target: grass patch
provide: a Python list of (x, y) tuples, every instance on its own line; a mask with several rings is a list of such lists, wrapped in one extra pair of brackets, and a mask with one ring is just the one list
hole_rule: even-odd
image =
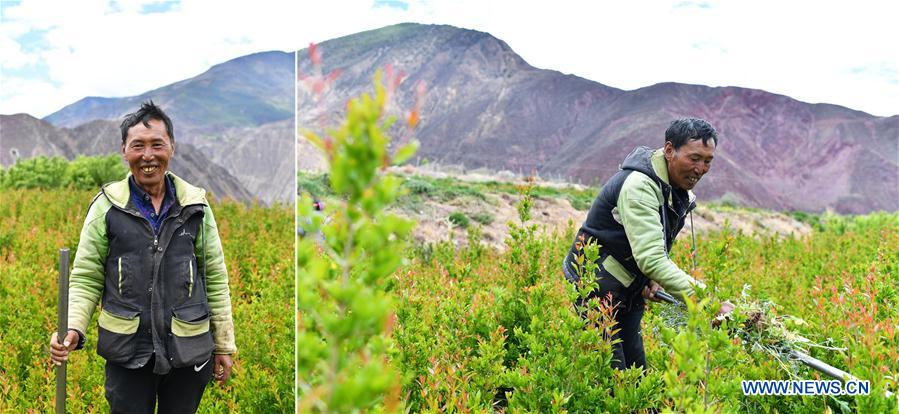
[[(483, 182), (470, 182), (462, 181), (451, 178), (435, 178), (423, 176), (412, 176), (405, 179), (402, 185), (406, 190), (406, 194), (397, 199), (397, 206), (405, 209), (420, 210), (424, 201), (429, 199), (443, 203), (460, 199), (466, 199), (489, 202), (486, 195), (503, 193), (516, 195), (520, 194), (519, 185), (513, 183), (493, 181)], [(544, 199), (566, 198), (574, 208), (580, 211), (588, 211), (595, 197), (595, 189), (590, 188), (583, 190), (571, 188), (559, 188), (535, 186), (532, 190), (531, 196)], [(301, 172), (297, 174), (298, 193), (307, 192), (317, 198), (332, 196), (333, 192), (330, 187), (327, 175)], [(492, 214), (486, 213), (470, 218), (482, 224), (490, 224), (493, 220)]]
[(315, 198), (321, 198), (327, 196), (333, 196), (334, 194), (330, 186), (329, 178), (327, 174), (313, 174), (301, 172), (297, 172), (297, 194), (308, 193)]
[(471, 215), (470, 218), (476, 222), (482, 225), (489, 225), (494, 222), (495, 217), (491, 214), (487, 212), (479, 212)]
[(461, 212), (457, 211), (450, 214), (448, 220), (455, 226), (463, 228), (467, 228), (470, 224), (470, 220), (468, 216)]
[(409, 178), (403, 182), (402, 186), (408, 190), (409, 194), (416, 195), (431, 195), (435, 193), (436, 189), (434, 185), (430, 182), (419, 178)]

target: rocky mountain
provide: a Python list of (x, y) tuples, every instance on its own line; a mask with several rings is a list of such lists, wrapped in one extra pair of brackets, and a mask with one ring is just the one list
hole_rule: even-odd
[(239, 179), (253, 196), (265, 201), (292, 202), (295, 191), (295, 121), (291, 118), (254, 127), (238, 127), (226, 129), (214, 137), (196, 140), (195, 145), (198, 149)]
[[(371, 75), (387, 65), (408, 75), (395, 94), (396, 108), (411, 108), (415, 100), (415, 85), (422, 80), (427, 86), (421, 109), (421, 124), (413, 133), (422, 143), (418, 156), (438, 163), (562, 177), (586, 183), (600, 183), (616, 171), (621, 160), (637, 145), (661, 147), (668, 124), (676, 117), (695, 116), (709, 120), (720, 132), (720, 144), (711, 171), (695, 189), (701, 200), (724, 199), (748, 206), (780, 210), (822, 211), (829, 208), (846, 214), (899, 209), (899, 116), (879, 117), (835, 105), (804, 103), (785, 96), (747, 88), (662, 83), (627, 92), (575, 76), (530, 66), (503, 41), (485, 33), (445, 26), (402, 24), (322, 42), (318, 47), (323, 57), (323, 74), (340, 68), (341, 74), (319, 101), (302, 88), (298, 96), (299, 125), (312, 129), (338, 120), (348, 98), (371, 89)], [(299, 52), (299, 76), (315, 73), (306, 50)], [(300, 152), (300, 165), (316, 165), (320, 156), (308, 150)]]
[[(58, 128), (46, 122), (26, 114), (15, 115), (0, 115), (0, 131), (2, 138), (2, 166), (7, 167), (14, 163), (13, 153), (17, 153), (21, 159), (42, 155), (49, 156), (61, 156), (71, 160), (77, 155), (102, 155), (121, 152), (121, 135), (117, 122), (97, 120), (74, 128)], [(205, 188), (218, 198), (226, 197), (238, 200), (251, 200), (254, 196), (229, 171), (211, 161), (205, 152), (192, 145), (184, 143), (176, 143), (176, 152), (169, 165), (169, 170), (192, 183)]]
[(5, 167), (14, 164), (16, 159), (25, 159), (40, 156), (61, 156), (67, 158), (73, 158), (72, 148), (74, 144), (70, 135), (64, 131), (27, 114), (18, 114), (14, 115), (0, 115), (0, 165)]
[(191, 141), (192, 137), (187, 132), (218, 132), (228, 128), (256, 126), (293, 117), (294, 103), (293, 99), (295, 58), (293, 53), (270, 51), (243, 56), (214, 66), (200, 75), (135, 96), (120, 98), (86, 97), (47, 116), (44, 120), (59, 127), (74, 127), (95, 119), (121, 120), (122, 116), (137, 109), (141, 102), (151, 99), (165, 109), (172, 119), (175, 126), (176, 139)]
[[(112, 135), (97, 135), (109, 121), (117, 125), (124, 115), (137, 109), (141, 102), (151, 99), (165, 109), (172, 119), (178, 150), (189, 145), (204, 152), (189, 158), (209, 165), (207, 175), (224, 171), (237, 180), (243, 190), (232, 189), (229, 193), (244, 201), (255, 199), (268, 203), (275, 201), (289, 202), (294, 197), (294, 95), (295, 61), (294, 54), (274, 51), (247, 55), (214, 66), (200, 75), (135, 96), (119, 98), (88, 97), (78, 101), (44, 118), (49, 123), (73, 132), (72, 136), (92, 141), (72, 144), (68, 147), (89, 150), (104, 147), (98, 139), (121, 140), (117, 127)], [(185, 164), (199, 174), (205, 167), (201, 164)], [(25, 151), (53, 151), (54, 147), (35, 149), (30, 148)], [(32, 135), (21, 135), (26, 141)], [(35, 141), (35, 147), (43, 145)]]

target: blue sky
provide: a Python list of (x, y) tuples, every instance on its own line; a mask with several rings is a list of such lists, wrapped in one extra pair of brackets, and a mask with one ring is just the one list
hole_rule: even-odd
[(299, 10), (280, 10), (286, 2), (278, 0), (255, 0), (245, 3), (205, 0), (89, 0), (67, 1), (39, 0), (0, 0), (2, 33), (0, 37), (0, 114), (25, 112), (41, 118), (87, 96), (115, 97), (136, 95), (201, 73), (213, 65), (242, 55), (269, 50), (291, 51), (303, 43), (296, 40), (295, 17)]
[(626, 90), (668, 81), (719, 86), (742, 86), (787, 95), (803, 101), (833, 103), (883, 116), (899, 114), (899, 30), (894, 21), (899, 12), (896, 2), (867, 0), (847, 1), (805, 1), (647, 0), (641, 1), (381, 0), (301, 1), (259, 0), (248, 2), (201, 0), (159, 1), (148, 0), (2, 1), (0, 48), (0, 114), (24, 112), (43, 117), (86, 96), (131, 96), (196, 75), (215, 64), (242, 55), (265, 50), (291, 50), (344, 35), (400, 22), (439, 23), (488, 32), (503, 40), (532, 65), (573, 74)]

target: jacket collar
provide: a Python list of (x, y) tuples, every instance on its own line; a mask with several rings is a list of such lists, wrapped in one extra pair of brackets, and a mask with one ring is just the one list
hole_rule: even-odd
[[(167, 170), (166, 175), (171, 179), (174, 184), (178, 202), (182, 206), (186, 206), (194, 204), (199, 204), (205, 206), (209, 206), (205, 197), (206, 191), (201, 188), (193, 186), (171, 172)], [(129, 172), (123, 180), (107, 184), (103, 186), (102, 191), (112, 204), (122, 209), (125, 209), (130, 197), (130, 190), (128, 181), (132, 174)]]

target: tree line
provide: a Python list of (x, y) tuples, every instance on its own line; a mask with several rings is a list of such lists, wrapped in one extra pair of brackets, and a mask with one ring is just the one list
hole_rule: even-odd
[(108, 155), (86, 156), (80, 155), (71, 161), (59, 156), (50, 157), (41, 156), (20, 160), (8, 168), (0, 167), (0, 189), (21, 188), (33, 188), (56, 189), (64, 188), (91, 189), (96, 189), (106, 183), (119, 180), (127, 174), (128, 170), (117, 153)]

